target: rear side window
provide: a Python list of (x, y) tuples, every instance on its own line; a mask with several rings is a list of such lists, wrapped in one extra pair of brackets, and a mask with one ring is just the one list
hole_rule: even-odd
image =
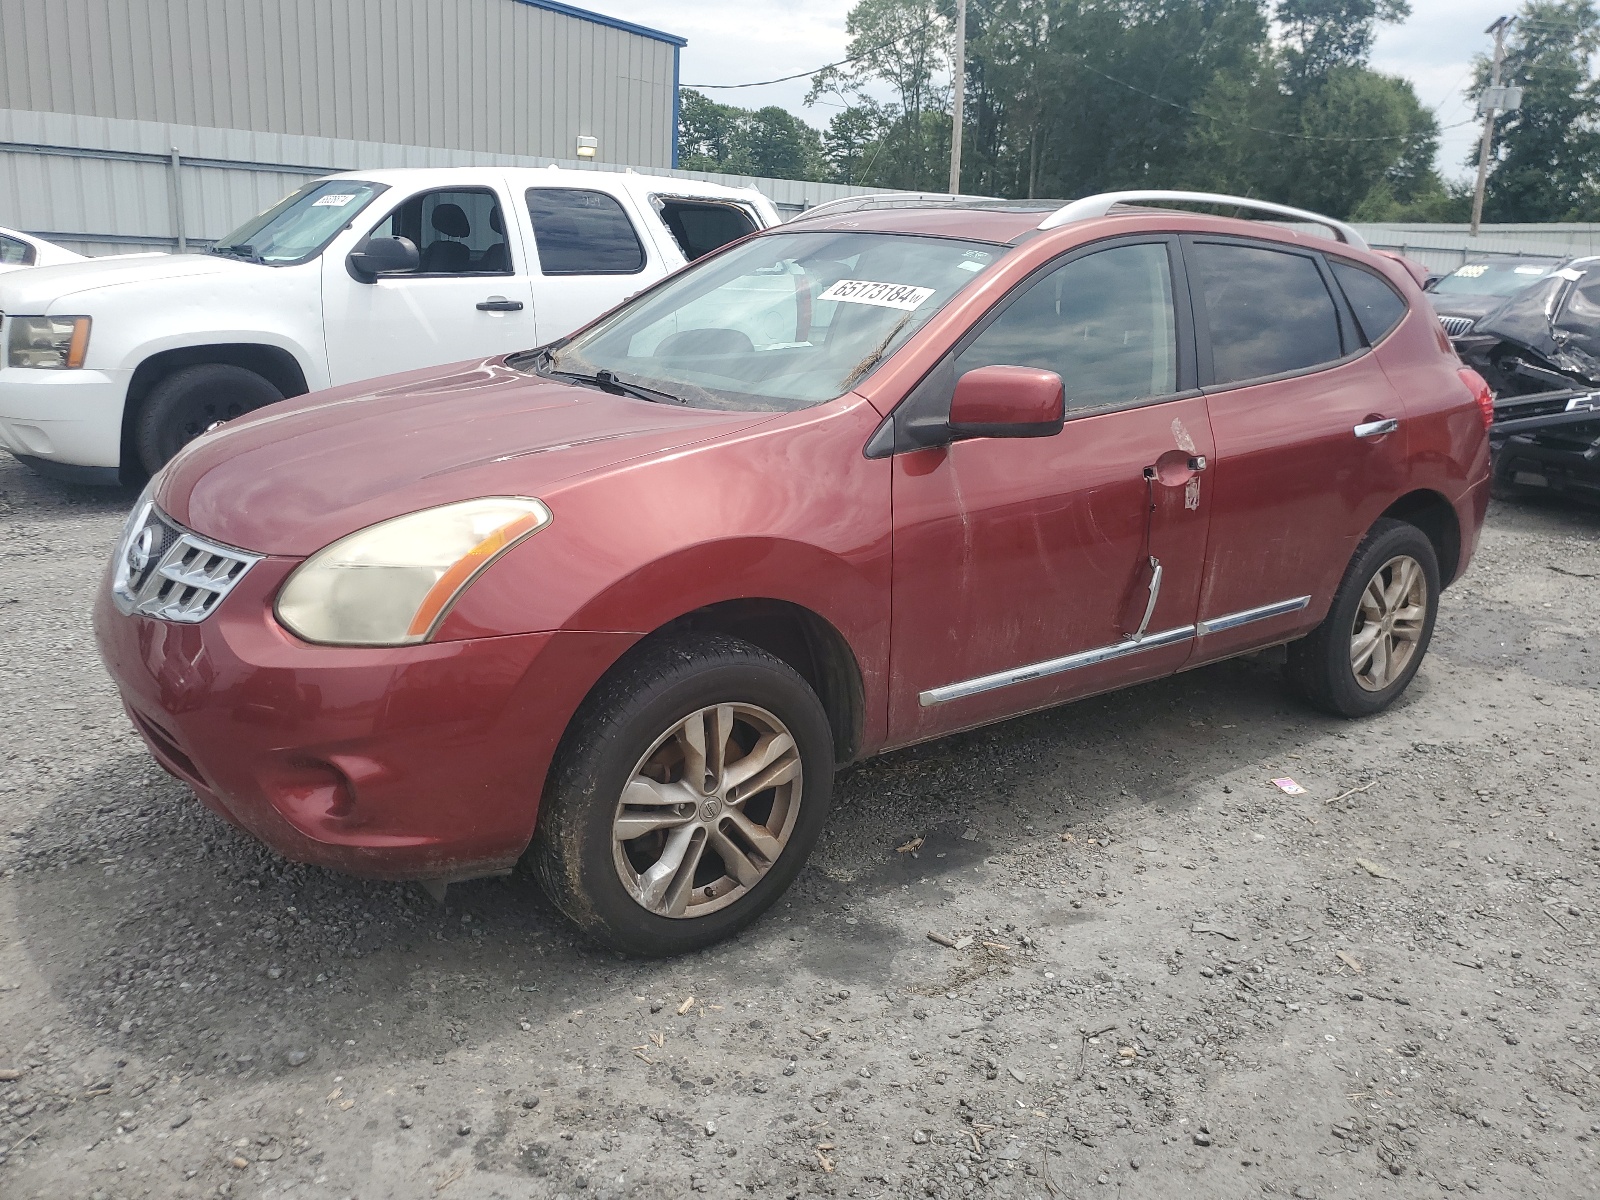
[(15, 265), (30, 265), (34, 260), (35, 252), (32, 246), (16, 238), (0, 235), (0, 263)]
[(1209, 333), (1214, 384), (1224, 384), (1303, 370), (1339, 359), (1343, 353), (1337, 310), (1315, 260), (1307, 255), (1244, 245), (1201, 242), (1190, 244)]
[(1351, 264), (1330, 260), (1331, 271), (1350, 304), (1368, 344), (1375, 344), (1397, 325), (1407, 312), (1405, 301), (1384, 281), (1371, 272)]
[(754, 231), (758, 227), (748, 211), (734, 204), (699, 202), (663, 197), (657, 197), (655, 203), (659, 214), (688, 261), (693, 261)]
[(560, 188), (529, 188), (526, 195), (541, 271), (545, 276), (612, 274), (634, 274), (645, 267), (645, 252), (633, 226), (618, 201), (605, 193), (583, 189)]
[(955, 360), (958, 374), (986, 365), (1030, 366), (1055, 372), (1063, 380), (1068, 411), (1120, 405), (1176, 392), (1177, 366), (1173, 303), (1168, 251), (1164, 244), (1135, 244), (1103, 250), (1069, 262), (1030, 284)]

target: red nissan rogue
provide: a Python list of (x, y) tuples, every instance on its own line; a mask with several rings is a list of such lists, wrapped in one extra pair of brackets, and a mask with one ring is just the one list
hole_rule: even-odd
[[(585, 931), (624, 951), (669, 955), (723, 938), (761, 913), (795, 877), (826, 819), (835, 769), (855, 759), (1283, 643), (1290, 685), (1316, 707), (1354, 718), (1380, 712), (1409, 685), (1429, 645), (1441, 590), (1463, 572), (1477, 542), (1487, 499), (1489, 391), (1456, 357), (1412, 276), (1336, 220), (1252, 201), (1182, 193), (1119, 193), (1052, 207), (881, 196), (838, 203), (705, 257), (564, 340), (533, 351), (351, 386), (275, 404), (196, 439), (153, 480), (130, 517), (95, 609), (100, 651), (151, 754), (219, 814), (293, 859), (378, 878), (447, 882), (506, 871), (526, 856), (557, 904)], [(1184, 201), (1267, 211), (1277, 224), (1175, 211)]]

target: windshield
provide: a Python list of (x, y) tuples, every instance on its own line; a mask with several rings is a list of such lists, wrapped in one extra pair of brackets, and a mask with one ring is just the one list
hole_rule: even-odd
[(387, 185), (337, 178), (309, 184), (253, 218), (211, 247), (209, 252), (269, 265), (291, 265), (315, 257), (372, 199), (386, 189)]
[(515, 365), (543, 373), (594, 378), (610, 386), (628, 385), (699, 407), (792, 412), (843, 395), (917, 331), (946, 302), (1005, 252), (1006, 247), (955, 239), (877, 233), (799, 232), (762, 236), (692, 268), (563, 345)]
[(1535, 263), (1525, 262), (1466, 264), (1450, 275), (1437, 282), (1432, 290), (1437, 294), (1452, 294), (1508, 297), (1548, 276), (1560, 265), (1556, 262)]

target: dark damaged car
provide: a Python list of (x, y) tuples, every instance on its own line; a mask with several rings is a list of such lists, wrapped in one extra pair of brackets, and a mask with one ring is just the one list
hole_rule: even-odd
[[(1436, 298), (1436, 308), (1461, 358), (1486, 379), (1497, 397), (1490, 442), (1495, 452), (1495, 490), (1502, 495), (1547, 491), (1587, 499), (1600, 499), (1600, 314), (1600, 256), (1547, 265), (1544, 273), (1521, 287), (1463, 329), (1452, 322), (1446, 297)], [(1512, 280), (1509, 264), (1494, 264), (1495, 269)]]

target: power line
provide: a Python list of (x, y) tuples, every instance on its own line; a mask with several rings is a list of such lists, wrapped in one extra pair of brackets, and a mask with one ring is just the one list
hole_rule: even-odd
[(930, 21), (879, 44), (869, 47), (843, 59), (816, 68), (769, 80), (730, 84), (683, 84), (679, 87), (701, 90), (731, 90), (767, 86), (817, 75), (824, 71), (859, 61), (927, 30), (932, 25)]

